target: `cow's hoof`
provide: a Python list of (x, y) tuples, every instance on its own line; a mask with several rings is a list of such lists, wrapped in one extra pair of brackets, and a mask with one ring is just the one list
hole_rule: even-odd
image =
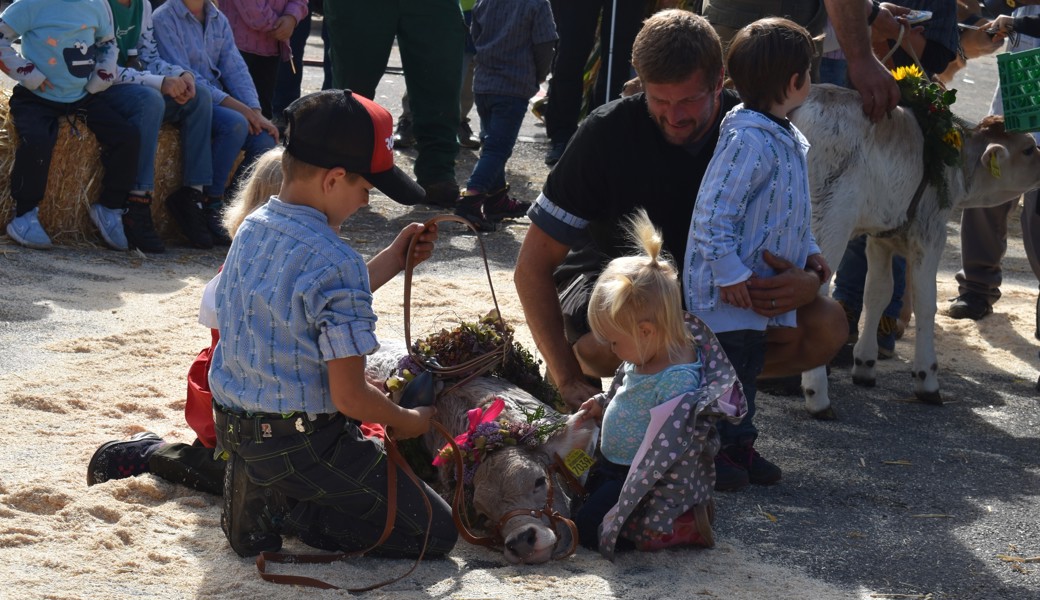
[(876, 386), (876, 378), (872, 377), (866, 377), (853, 375), (852, 380), (855, 385), (872, 388)]
[(819, 411), (810, 411), (810, 415), (815, 419), (825, 421), (834, 421), (839, 419), (836, 412), (833, 408), (833, 406), (829, 406)]
[(943, 405), (943, 401), (939, 390), (931, 392), (914, 392), (917, 399), (926, 404), (938, 406)]

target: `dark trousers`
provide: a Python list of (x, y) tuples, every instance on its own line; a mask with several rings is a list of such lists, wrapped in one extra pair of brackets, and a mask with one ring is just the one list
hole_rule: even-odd
[(247, 66), (257, 92), (262, 114), (268, 119), (272, 118), (272, 107), (279, 67), (281, 60), (279, 56), (263, 56), (244, 52), (240, 52)]
[(423, 185), (447, 181), (455, 183), (455, 162), (459, 149), (457, 131), (460, 121), (460, 90), (462, 74), (462, 59), (466, 30), (458, 0), (338, 0), (325, 3), (325, 17), (329, 30), (328, 48), (333, 69), (333, 87), (346, 88), (368, 98), (374, 98), (376, 88), (383, 75), (396, 36), (398, 42), (411, 109), (418, 152), (414, 166), (415, 178)]
[[(631, 78), (630, 60), (633, 42), (641, 26), (646, 8), (646, 0), (616, 0), (617, 16), (616, 23), (612, 22), (614, 0), (555, 0), (552, 5), (559, 38), (548, 93), (549, 100), (545, 117), (548, 137), (554, 142), (566, 142), (576, 131), (581, 113), (584, 90), (584, 74), (595, 40), (596, 26), (600, 23), (600, 67), (589, 110), (619, 97), (624, 83)], [(613, 56), (609, 90), (607, 86), (608, 64), (610, 57), (612, 24), (614, 28)]]
[(618, 501), (630, 466), (614, 464), (599, 454), (596, 463), (590, 473), (585, 486), (587, 496), (584, 502), (575, 513), (574, 518), (581, 545), (592, 550), (598, 549), (599, 539), (599, 527), (604, 517)]
[(741, 383), (747, 404), (747, 413), (740, 423), (735, 425), (723, 419), (717, 422), (722, 447), (753, 443), (757, 437), (757, 429), (754, 424), (754, 417), (756, 410), (756, 379), (763, 369), (766, 343), (766, 332), (757, 330), (736, 330), (716, 334)]
[(139, 143), (139, 131), (98, 95), (89, 94), (82, 99), (71, 103), (54, 102), (41, 97), (21, 85), (16, 85), (10, 98), (9, 109), (19, 138), (10, 179), (11, 194), (16, 204), (16, 217), (24, 215), (37, 207), (45, 195), (48, 173), (61, 122), (66, 119), (78, 133), (85, 124), (102, 146), (101, 161), (104, 171), (101, 193), (98, 202), (107, 208), (118, 209), (124, 208), (137, 173)]
[[(387, 513), (387, 457), (381, 442), (363, 436), (356, 423), (338, 414), (315, 426), (304, 415), (298, 426), (305, 431), (278, 432), (286, 421), (279, 415), (244, 420), (217, 410), (216, 431), (223, 448), (243, 457), (250, 480), (257, 485), (270, 486), (298, 502), (288, 517), (286, 534), (294, 534), (307, 544), (326, 550), (355, 551), (367, 549), (377, 541), (385, 525)], [(426, 556), (443, 556), (453, 548), (458, 538), (449, 505), (424, 482), (419, 490), (404, 473), (398, 472), (396, 521), (390, 537), (372, 554), (389, 557), (416, 557), (422, 547), (428, 518), (423, 495), (433, 507), (433, 517)], [(264, 421), (270, 424), (274, 433), (268, 438), (264, 435)], [(249, 428), (235, 425), (249, 421)]]
[(226, 461), (214, 457), (214, 449), (205, 447), (197, 439), (193, 444), (173, 443), (161, 445), (149, 458), (149, 471), (165, 480), (218, 496), (223, 495), (223, 484)]

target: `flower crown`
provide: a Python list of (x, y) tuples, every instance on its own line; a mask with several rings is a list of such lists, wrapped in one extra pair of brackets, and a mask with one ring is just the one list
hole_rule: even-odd
[(950, 205), (948, 184), (945, 177), (945, 166), (958, 166), (961, 162), (961, 150), (963, 143), (961, 131), (949, 107), (956, 101), (956, 90), (947, 90), (938, 84), (927, 80), (921, 70), (915, 65), (899, 67), (892, 71), (901, 93), (900, 105), (911, 109), (922, 131), (924, 142), (923, 156), (926, 180), (937, 188), (940, 206), (947, 209)]

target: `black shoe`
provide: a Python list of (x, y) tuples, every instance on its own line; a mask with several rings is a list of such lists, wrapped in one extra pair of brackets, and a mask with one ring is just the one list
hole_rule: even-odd
[(494, 232), (496, 229), (496, 225), (488, 219), (483, 211), (487, 198), (486, 194), (464, 195), (458, 199), (458, 204), (455, 210), (455, 215), (462, 217), (470, 221), (477, 230), (481, 232)]
[(395, 148), (412, 148), (416, 143), (412, 127), (412, 121), (408, 118), (401, 118), (398, 122), (393, 138), (393, 143)]
[(749, 475), (744, 465), (734, 462), (725, 452), (721, 451), (715, 456), (715, 478), (714, 491), (738, 491), (747, 487), (750, 483)]
[(526, 215), (531, 206), (531, 202), (519, 201), (509, 196), (509, 185), (499, 191), (489, 195), (483, 205), (484, 216), (491, 221), (496, 222), (506, 219), (520, 218)]
[(152, 217), (151, 206), (152, 198), (145, 196), (128, 195), (127, 211), (122, 215), (122, 224), (129, 248), (136, 248), (146, 253), (165, 253), (165, 246), (155, 229)]
[(223, 499), (220, 523), (223, 530), (233, 550), (241, 557), (251, 557), (265, 551), (276, 552), (281, 548), (280, 526), (292, 508), (285, 496), (269, 487), (257, 485), (247, 476), (245, 459), (232, 452), (225, 468)]
[[(719, 452), (719, 456), (726, 456), (729, 461), (739, 466), (743, 466), (746, 471), (749, 482), (756, 485), (771, 485), (779, 482), (782, 476), (782, 470), (777, 466), (763, 457), (754, 449), (753, 444), (726, 446)], [(715, 462), (718, 464), (718, 455)]]
[(951, 318), (956, 319), (965, 319), (978, 320), (992, 313), (992, 307), (986, 299), (978, 294), (968, 293), (961, 295), (952, 302), (946, 314)]
[(445, 208), (454, 208), (459, 198), (460, 191), (458, 186), (452, 181), (441, 181), (427, 184), (421, 184), (426, 194), (425, 204)]
[(149, 472), (149, 460), (152, 454), (163, 442), (162, 438), (151, 432), (141, 432), (124, 441), (115, 440), (107, 442), (98, 448), (91, 458), (88, 464), (87, 485), (90, 486), (112, 480), (127, 478)]
[(223, 224), (223, 205), (219, 198), (203, 203), (203, 216), (214, 245), (226, 247), (231, 245), (231, 239)]
[(545, 158), (545, 164), (551, 167), (558, 163), (567, 147), (568, 141), (561, 142), (552, 142), (550, 148), (547, 152)]
[(203, 210), (203, 202), (204, 198), (202, 192), (190, 187), (182, 187), (168, 196), (165, 203), (168, 210), (181, 231), (194, 247), (202, 249), (209, 249), (213, 247), (213, 240), (208, 228)]
[(481, 142), (479, 138), (472, 130), (467, 119), (467, 121), (460, 123), (457, 134), (460, 146), (467, 149), (478, 150), (481, 146)]

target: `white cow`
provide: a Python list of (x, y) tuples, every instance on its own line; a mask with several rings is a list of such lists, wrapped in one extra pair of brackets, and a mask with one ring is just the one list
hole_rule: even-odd
[[(913, 369), (914, 393), (922, 402), (941, 405), (934, 345), (934, 318), (936, 310), (936, 274), (944, 245), (950, 208), (940, 209), (935, 188), (928, 185), (912, 218), (908, 219), (908, 207), (923, 175), (923, 137), (911, 111), (900, 107), (874, 125), (862, 113), (859, 93), (831, 85), (814, 85), (808, 100), (791, 117), (811, 145), (808, 162), (813, 211), (813, 231), (828, 263), (836, 268), (850, 237), (869, 233), (867, 248), (868, 270), (865, 288), (863, 332), (875, 332), (892, 292), (891, 259), (893, 252), (905, 256), (911, 283), (916, 329), (916, 343)], [(1040, 186), (1040, 154), (1031, 135), (1005, 133), (1001, 117), (988, 117), (976, 127), (964, 130), (963, 165), (946, 169), (951, 205), (958, 208), (995, 206)], [(819, 418), (835, 418), (828, 395), (825, 366), (803, 373), (802, 382), (808, 411)], [(860, 385), (874, 386), (877, 343), (875, 335), (861, 335), (854, 348), (853, 382)]]
[[(530, 513), (546, 506), (548, 485), (553, 484), (553, 508), (562, 516), (570, 518), (570, 491), (560, 477), (551, 482), (547, 469), (556, 454), (563, 457), (577, 447), (592, 456), (598, 436), (598, 428), (591, 419), (580, 424), (576, 415), (560, 416), (567, 424), (539, 447), (508, 447), (491, 452), (477, 468), (473, 478), (472, 508), (492, 527), (498, 526), (506, 559), (513, 563), (537, 564), (546, 562), (576, 543), (567, 527), (554, 526), (547, 517)], [(439, 396), (436, 402), (438, 420), (454, 435), (465, 432), (469, 426), (468, 411), (474, 408), (486, 409), (497, 398), (504, 399), (506, 407), (499, 417), (510, 421), (524, 420), (520, 408), (530, 412), (545, 405), (530, 394), (506, 381), (492, 377), (479, 377), (462, 386)], [(396, 368), (399, 358), (405, 354), (404, 346), (387, 345), (369, 359), (367, 369), (368, 379), (382, 381)], [(441, 492), (450, 502), (454, 486), (453, 466), (449, 465), (440, 468)], [(424, 445), (434, 456), (447, 442), (433, 429), (424, 436)], [(502, 517), (513, 511), (519, 512), (502, 523)]]

